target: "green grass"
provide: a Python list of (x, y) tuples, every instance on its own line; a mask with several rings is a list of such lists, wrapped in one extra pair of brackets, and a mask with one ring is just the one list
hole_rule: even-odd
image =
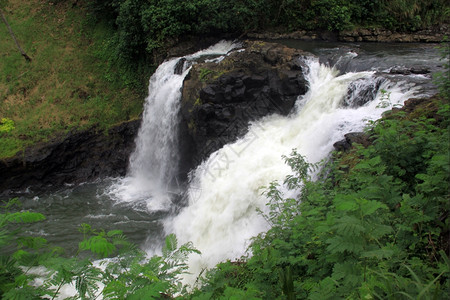
[(141, 112), (143, 100), (142, 91), (132, 89), (114, 70), (108, 50), (108, 39), (111, 35), (108, 27), (88, 22), (82, 4), (73, 7), (70, 1), (54, 4), (44, 1), (33, 0), (29, 1), (10, 0), (3, 11), (17, 38), (25, 51), (32, 59), (31, 63), (26, 62), (17, 49), (4, 24), (0, 22), (0, 35), (2, 39), (0, 46), (0, 118), (8, 118), (14, 121), (15, 128), (10, 133), (0, 133), (0, 158), (10, 157), (25, 147), (48, 139), (56, 134), (76, 128), (81, 130), (96, 125), (103, 130), (121, 122), (138, 117)]

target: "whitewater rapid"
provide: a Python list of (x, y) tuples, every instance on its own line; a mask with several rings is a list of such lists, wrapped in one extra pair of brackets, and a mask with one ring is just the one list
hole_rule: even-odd
[[(333, 144), (342, 139), (347, 132), (363, 130), (368, 120), (375, 120), (381, 117), (382, 112), (397, 104), (401, 104), (415, 94), (415, 89), (405, 83), (392, 83), (385, 79), (377, 92), (374, 100), (361, 107), (353, 108), (343, 106), (344, 98), (347, 103), (358, 100), (351, 98), (359, 95), (358, 91), (348, 92), (349, 85), (358, 80), (363, 83), (353, 85), (358, 90), (373, 84), (375, 77), (374, 72), (357, 72), (340, 75), (337, 70), (319, 63), (317, 59), (311, 58), (306, 61), (309, 70), (306, 76), (309, 88), (307, 94), (298, 98), (295, 111), (287, 117), (275, 114), (252, 123), (247, 134), (236, 142), (225, 146), (214, 153), (192, 172), (189, 187), (187, 191), (188, 205), (176, 216), (165, 221), (165, 229), (167, 233), (175, 233), (181, 243), (190, 241), (202, 252), (202, 256), (196, 255), (191, 256), (189, 262), (191, 275), (185, 277), (186, 283), (193, 283), (202, 270), (214, 267), (218, 263), (227, 259), (234, 260), (245, 254), (251, 238), (268, 229), (269, 225), (257, 210), (267, 212), (266, 203), (268, 199), (261, 195), (263, 187), (267, 187), (273, 180), (283, 180), (290, 172), (281, 155), (289, 155), (294, 148), (310, 162), (314, 163), (326, 158), (333, 149)], [(389, 107), (381, 108), (379, 104), (383, 96), (382, 89), (389, 92)]]
[[(221, 41), (215, 45), (190, 55), (171, 59), (161, 64), (150, 78), (149, 87), (149, 94), (145, 101), (141, 125), (136, 140), (136, 147), (131, 156), (127, 176), (120, 179), (108, 189), (109, 196), (119, 202), (139, 203), (145, 201), (148, 211), (166, 211), (171, 208), (173, 196), (180, 193), (176, 180), (178, 169), (178, 121), (182, 84), (192, 65), (201, 57), (216, 57), (217, 61), (232, 50), (241, 45), (228, 41)], [(175, 72), (179, 68), (182, 72)]]
[[(294, 109), (288, 117), (274, 114), (251, 123), (247, 134), (235, 142), (227, 145), (215, 152), (190, 173), (188, 189), (184, 191), (186, 205), (176, 216), (168, 212), (163, 222), (165, 234), (175, 233), (180, 243), (192, 242), (203, 254), (189, 257), (190, 275), (184, 276), (185, 283), (193, 283), (202, 270), (214, 267), (218, 263), (227, 259), (234, 260), (245, 254), (252, 237), (268, 229), (269, 225), (258, 211), (267, 212), (266, 203), (268, 199), (261, 195), (263, 191), (273, 180), (283, 180), (290, 172), (281, 155), (289, 155), (294, 148), (310, 162), (314, 163), (326, 158), (333, 149), (333, 144), (342, 139), (346, 133), (363, 130), (368, 120), (375, 120), (381, 117), (382, 112), (396, 105), (402, 105), (405, 100), (416, 95), (418, 89), (403, 81), (391, 81), (386, 77), (380, 77), (373, 71), (340, 73), (337, 69), (320, 63), (317, 58), (309, 57), (304, 63), (307, 67), (308, 92), (298, 98)], [(149, 95), (146, 100), (142, 124), (136, 140), (136, 151), (131, 155), (128, 175), (114, 183), (108, 191), (109, 195), (118, 202), (140, 203), (144, 202), (148, 211), (171, 211), (173, 195), (183, 193), (172, 184), (178, 170), (178, 121), (182, 83), (194, 61), (205, 55), (216, 57), (215, 61), (219, 63), (223, 56), (239, 46), (230, 42), (222, 42), (212, 47), (189, 56), (168, 60), (159, 67), (150, 79)], [(357, 56), (354, 52), (350, 52), (337, 62), (346, 64)], [(361, 95), (373, 94), (369, 102), (360, 107)], [(388, 105), (380, 106), (381, 101), (388, 95)], [(157, 245), (150, 245), (148, 250), (151, 255)], [(183, 63), (181, 72), (174, 71)]]

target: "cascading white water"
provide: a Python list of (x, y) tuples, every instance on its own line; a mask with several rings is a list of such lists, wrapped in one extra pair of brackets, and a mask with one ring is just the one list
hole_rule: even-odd
[[(178, 158), (177, 139), (178, 116), (180, 105), (181, 90), (184, 78), (189, 73), (189, 68), (199, 57), (207, 55), (217, 56), (226, 54), (239, 45), (226, 41), (222, 41), (207, 49), (188, 56), (171, 59), (161, 64), (152, 76), (149, 85), (149, 94), (146, 99), (141, 127), (136, 138), (136, 149), (131, 156), (128, 175), (111, 186), (109, 193), (114, 199), (134, 203), (145, 200), (148, 209), (153, 211), (169, 209), (171, 204), (171, 194), (177, 191), (171, 191), (170, 188), (176, 188), (171, 184), (177, 173)], [(184, 62), (181, 74), (176, 74), (175, 69), (179, 62)]]
[[(269, 116), (251, 124), (249, 131), (245, 136), (234, 143), (225, 146), (214, 153), (193, 172), (188, 192), (189, 203), (178, 216), (166, 221), (165, 227), (167, 232), (174, 232), (182, 243), (190, 241), (202, 252), (201, 256), (195, 255), (191, 257), (189, 262), (191, 275), (185, 278), (187, 283), (192, 283), (201, 270), (215, 266), (218, 262), (239, 257), (244, 254), (251, 238), (259, 233), (268, 229), (268, 225), (256, 209), (265, 211), (267, 199), (261, 195), (261, 187), (266, 186), (273, 180), (281, 180), (290, 172), (289, 168), (283, 161), (281, 156), (290, 154), (294, 147), (311, 162), (317, 162), (326, 157), (333, 148), (333, 143), (342, 139), (345, 133), (362, 130), (365, 124), (365, 120), (378, 119), (386, 108), (377, 107), (382, 93), (378, 93), (375, 100), (361, 107), (355, 108), (343, 108), (342, 103), (346, 97), (360, 93), (347, 94), (348, 87), (351, 82), (363, 78), (370, 78), (374, 76), (373, 72), (348, 73), (338, 76), (338, 71), (321, 64), (316, 60), (312, 59), (306, 62), (310, 68), (306, 78), (309, 84), (309, 92), (297, 100), (296, 111), (287, 117), (276, 115)], [(386, 80), (380, 87), (390, 92), (390, 100), (392, 104), (401, 103), (413, 95), (415, 89), (402, 87), (400, 83), (390, 83)], [(360, 81), (370, 83), (369, 79)]]

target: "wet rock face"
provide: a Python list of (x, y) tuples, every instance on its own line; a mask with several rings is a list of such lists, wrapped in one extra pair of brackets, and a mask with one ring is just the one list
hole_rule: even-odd
[(344, 139), (335, 143), (334, 143), (333, 147), (334, 145), (335, 150), (344, 152), (349, 150), (351, 149), (353, 144), (360, 144), (364, 146), (364, 147), (368, 147), (372, 142), (370, 136), (367, 134), (363, 132), (352, 132), (344, 135)]
[(407, 75), (414, 74), (427, 74), (431, 73), (431, 70), (429, 68), (425, 67), (415, 67), (411, 68), (401, 67), (396, 66), (392, 68), (391, 68), (389, 72), (391, 74)]
[(354, 108), (362, 106), (374, 100), (381, 85), (385, 79), (382, 77), (378, 77), (374, 78), (371, 77), (367, 78), (362, 78), (355, 81), (349, 84), (348, 90), (343, 102), (344, 107), (350, 107)]
[(140, 124), (140, 120), (134, 120), (117, 126), (110, 129), (107, 134), (92, 129), (86, 131), (71, 133), (47, 143), (35, 146), (24, 151), (11, 158), (0, 160), (0, 195), (6, 196), (14, 192), (23, 191), (29, 188), (35, 191), (57, 188), (67, 183), (74, 184), (89, 181), (108, 176), (124, 176), (128, 165), (128, 158), (134, 147), (134, 139)]
[(186, 79), (183, 86), (180, 130), (182, 155), (182, 169), (187, 170), (195, 166), (225, 144), (235, 141), (248, 131), (249, 122), (274, 113), (285, 115), (289, 114), (293, 107), (298, 96), (303, 95), (307, 90), (306, 83), (303, 73), (304, 66), (301, 59), (311, 55), (300, 50), (292, 49), (281, 45), (256, 41), (244, 43), (244, 50), (234, 52), (219, 63), (210, 62), (194, 65)]

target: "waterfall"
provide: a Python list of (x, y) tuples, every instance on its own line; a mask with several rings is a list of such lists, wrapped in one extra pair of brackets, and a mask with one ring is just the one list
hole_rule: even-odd
[[(378, 104), (388, 96), (390, 106), (401, 104), (416, 93), (416, 88), (402, 81), (392, 81), (380, 76), (374, 71), (340, 73), (338, 69), (320, 63), (318, 59), (311, 58), (304, 62), (308, 67), (306, 77), (309, 87), (308, 93), (298, 98), (294, 110), (289, 116), (271, 115), (251, 123), (247, 134), (235, 142), (227, 145), (215, 152), (190, 173), (189, 187), (185, 192), (187, 204), (178, 215), (167, 217), (164, 221), (165, 233), (175, 233), (181, 244), (190, 241), (202, 252), (202, 256), (194, 255), (188, 259), (192, 275), (184, 277), (186, 282), (192, 283), (201, 270), (214, 267), (220, 261), (236, 259), (245, 254), (251, 238), (268, 229), (268, 224), (257, 210), (266, 211), (266, 198), (260, 194), (273, 180), (282, 180), (291, 171), (282, 159), (282, 155), (289, 155), (294, 148), (310, 162), (314, 163), (326, 158), (333, 149), (333, 144), (342, 139), (347, 132), (363, 130), (367, 120), (377, 120), (387, 108)], [(172, 203), (173, 187), (172, 183), (177, 171), (178, 152), (177, 129), (182, 83), (191, 65), (201, 56), (223, 56), (238, 45), (222, 42), (210, 48), (185, 57), (168, 60), (161, 65), (150, 79), (149, 94), (146, 100), (142, 124), (136, 139), (136, 151), (131, 155), (128, 175), (120, 179), (110, 188), (109, 193), (116, 201), (134, 203), (144, 202), (149, 211), (170, 210)], [(347, 60), (356, 56), (353, 52), (345, 56)], [(339, 65), (344, 61), (337, 59)]]
[(161, 64), (150, 78), (149, 87), (149, 93), (145, 103), (141, 126), (136, 139), (136, 148), (130, 158), (129, 170), (127, 176), (118, 180), (108, 191), (111, 197), (122, 202), (138, 203), (144, 201), (147, 205), (147, 209), (151, 211), (169, 210), (173, 194), (178, 192), (174, 183), (178, 168), (178, 117), (180, 105), (181, 92), (183, 81), (195, 60), (205, 56), (221, 56), (236, 48), (238, 44), (222, 41), (215, 45), (191, 55), (171, 59)]
[(202, 256), (194, 255), (189, 261), (191, 276), (184, 279), (191, 284), (202, 269), (214, 267), (218, 262), (228, 259), (234, 260), (244, 254), (252, 237), (268, 229), (268, 224), (257, 211), (266, 211), (266, 198), (261, 195), (262, 187), (266, 187), (274, 180), (281, 180), (291, 172), (280, 156), (290, 154), (294, 147), (312, 163), (325, 159), (333, 148), (333, 143), (342, 139), (345, 133), (362, 130), (367, 120), (377, 120), (385, 109), (381, 108), (377, 105), (382, 97), (381, 89), (390, 91), (389, 100), (391, 104), (401, 104), (414, 94), (414, 89), (402, 83), (393, 83), (386, 80), (376, 85), (379, 89), (368, 103), (359, 107), (352, 104), (358, 102), (359, 91), (349, 91), (349, 86), (354, 89), (367, 89), (376, 78), (374, 72), (358, 72), (339, 75), (337, 70), (319, 63), (317, 59), (309, 59), (306, 63), (309, 69), (307, 79), (309, 90), (306, 95), (298, 98), (295, 111), (288, 116), (272, 115), (252, 123), (247, 134), (236, 142), (227, 145), (215, 152), (192, 172), (189, 187), (187, 191), (188, 205), (176, 216), (165, 221), (166, 232), (174, 232), (182, 243), (190, 241), (202, 252)]

